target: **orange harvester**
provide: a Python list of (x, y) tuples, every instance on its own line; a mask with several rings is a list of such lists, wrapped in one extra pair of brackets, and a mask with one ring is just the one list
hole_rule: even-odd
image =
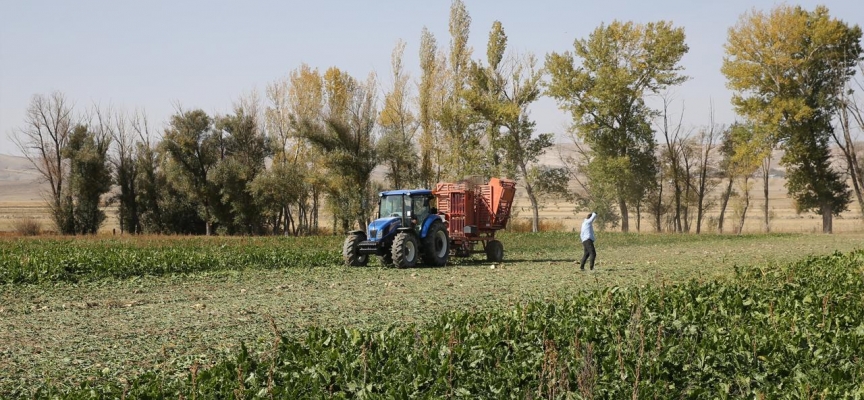
[[(447, 223), (449, 236), (457, 255), (465, 255), (484, 252), (488, 241), (494, 240), (495, 232), (505, 227), (509, 218), (515, 192), (516, 181), (505, 179), (493, 178), (486, 184), (475, 184), (465, 181), (457, 183), (438, 183), (433, 193), (435, 195), (439, 214), (443, 214)], [(483, 243), (484, 251), (474, 251), (474, 245), (478, 242)]]

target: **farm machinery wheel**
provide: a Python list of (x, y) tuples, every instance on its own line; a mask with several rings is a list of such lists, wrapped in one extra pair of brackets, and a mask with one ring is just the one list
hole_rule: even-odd
[(503, 245), (500, 241), (496, 240), (491, 240), (485, 245), (485, 250), (487, 257), (487, 261), (494, 262), (499, 262), (503, 260), (504, 254), (504, 250)]
[(412, 233), (402, 232), (397, 234), (393, 243), (392, 250), (392, 256), (393, 262), (397, 268), (406, 268), (413, 267), (416, 265), (419, 253), (417, 238)]
[(359, 244), (366, 238), (361, 234), (349, 234), (344, 243), (342, 251), (343, 260), (346, 266), (366, 266), (368, 262), (368, 255), (359, 253)]
[(450, 249), (450, 245), (449, 236), (443, 223), (435, 221), (430, 227), (423, 244), (424, 253), (423, 258), (424, 262), (431, 265), (440, 266), (446, 265), (449, 257)]

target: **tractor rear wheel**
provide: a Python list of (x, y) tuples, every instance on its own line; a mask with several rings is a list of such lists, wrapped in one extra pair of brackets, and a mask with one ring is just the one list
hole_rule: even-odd
[(392, 248), (392, 254), (393, 262), (397, 268), (407, 268), (414, 267), (417, 263), (419, 252), (417, 239), (414, 234), (406, 232), (401, 232), (395, 237)]
[(424, 250), (423, 259), (425, 263), (436, 266), (445, 266), (449, 258), (450, 248), (449, 236), (443, 223), (436, 221), (430, 227), (424, 240)]
[(365, 236), (360, 234), (350, 234), (344, 242), (342, 252), (343, 260), (346, 266), (366, 266), (368, 262), (368, 255), (359, 253), (359, 246), (361, 241), (365, 240)]
[(490, 240), (486, 245), (485, 250), (487, 257), (487, 261), (494, 262), (502, 262), (504, 255), (504, 250), (503, 245), (500, 241), (496, 240)]

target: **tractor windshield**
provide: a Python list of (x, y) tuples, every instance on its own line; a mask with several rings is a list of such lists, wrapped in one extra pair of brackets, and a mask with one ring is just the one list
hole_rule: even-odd
[(410, 198), (402, 195), (393, 195), (391, 196), (382, 197), (380, 201), (379, 218), (390, 217), (403, 217), (403, 210), (407, 211), (411, 210)]

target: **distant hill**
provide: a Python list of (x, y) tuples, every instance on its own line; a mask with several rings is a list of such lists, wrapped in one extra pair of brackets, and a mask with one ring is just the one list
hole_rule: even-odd
[(17, 202), (38, 201), (42, 201), (41, 191), (48, 188), (42, 183), (40, 174), (36, 169), (26, 158), (18, 156), (13, 156), (0, 154), (0, 202)]

